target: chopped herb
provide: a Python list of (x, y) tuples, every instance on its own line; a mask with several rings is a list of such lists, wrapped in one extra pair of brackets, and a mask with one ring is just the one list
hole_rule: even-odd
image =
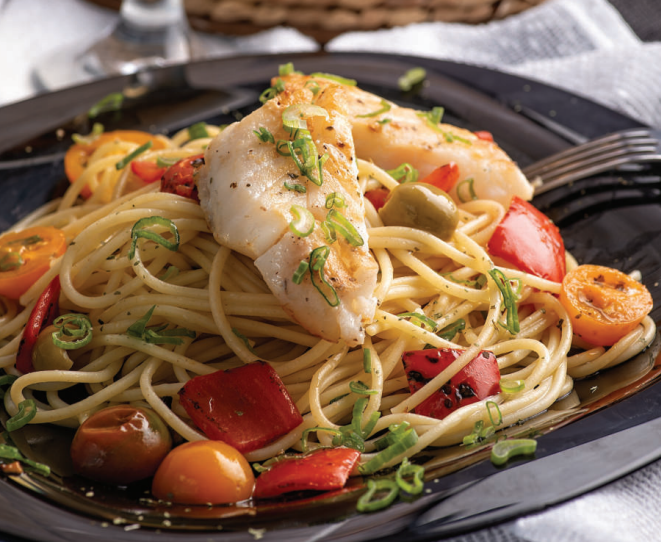
[(398, 318), (410, 318), (412, 323), (418, 327), (422, 327), (425, 325), (431, 329), (432, 331), (436, 331), (438, 326), (436, 322), (430, 318), (423, 314), (416, 312), (404, 312), (406, 313), (397, 314)]
[(232, 332), (240, 339), (242, 340), (247, 348), (252, 354), (257, 355), (253, 348), (253, 347), (249, 340), (245, 335), (240, 332), (235, 328), (232, 328)]
[(464, 319), (458, 319), (458, 320), (447, 326), (437, 333), (438, 336), (446, 340), (451, 341), (454, 339), (455, 335), (465, 329), (466, 323)]

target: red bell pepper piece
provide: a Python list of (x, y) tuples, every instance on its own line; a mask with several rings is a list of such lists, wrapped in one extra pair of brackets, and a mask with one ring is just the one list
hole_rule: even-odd
[(167, 169), (167, 167), (159, 167), (156, 163), (148, 161), (139, 161), (135, 160), (130, 163), (131, 171), (147, 184), (160, 180)]
[(268, 444), (297, 427), (304, 420), (274, 369), (265, 362), (258, 361), (236, 368), (196, 377), (187, 382), (179, 393), (181, 403), (194, 422), (210, 439), (224, 441), (243, 453), (258, 449)]
[(61, 288), (59, 276), (56, 276), (40, 295), (27, 321), (23, 335), (19, 345), (16, 360), (16, 368), (24, 374), (34, 371), (32, 360), (32, 352), (40, 332), (46, 327), (52, 324), (59, 314), (59, 299)]
[(204, 155), (201, 154), (180, 160), (168, 168), (163, 175), (161, 181), (161, 192), (171, 193), (192, 199), (199, 202), (198, 190), (195, 181), (195, 176), (202, 165), (204, 165)]
[(456, 163), (450, 161), (449, 163), (439, 167), (433, 171), (421, 180), (419, 182), (433, 185), (442, 190), (448, 193), (455, 185), (459, 179), (459, 169)]
[(343, 488), (361, 454), (357, 450), (349, 448), (323, 448), (299, 457), (282, 459), (274, 464), (269, 470), (264, 472), (257, 478), (253, 494), (254, 498), (272, 498), (288, 492), (310, 490), (325, 491)]
[(365, 196), (372, 204), (377, 211), (384, 206), (387, 199), (389, 195), (389, 191), (385, 188), (378, 188), (365, 192)]
[(488, 250), (494, 256), (499, 257), (521, 270), (555, 282), (561, 282), (566, 273), (566, 267), (564, 243), (558, 229), (551, 220), (529, 203), (514, 195), (508, 211), (496, 228), (488, 244)]
[(473, 133), (478, 137), (476, 138), (487, 141), (494, 141), (493, 135), (490, 132), (486, 131), (477, 131)]
[[(500, 392), (500, 375), (496, 358), (492, 352), (482, 351), (437, 391), (415, 408), (416, 414), (442, 419), (458, 408), (484, 399)], [(402, 357), (411, 393), (415, 393), (436, 376), (444, 370), (462, 354), (463, 350), (442, 348), (405, 352)]]

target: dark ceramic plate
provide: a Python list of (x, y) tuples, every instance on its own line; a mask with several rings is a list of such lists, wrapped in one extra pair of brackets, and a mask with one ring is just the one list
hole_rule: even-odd
[[(303, 497), (256, 507), (165, 507), (149, 501), (147, 487), (121, 491), (95, 485), (69, 476), (66, 432), (30, 427), (17, 437), (17, 445), (34, 458), (51, 463), (56, 474), (47, 480), (36, 475), (11, 476), (0, 481), (0, 530), (8, 541), (17, 536), (43, 541), (106, 541), (167, 542), (252, 540), (263, 534), (265, 540), (433, 540), (541, 509), (602, 485), (661, 457), (661, 446), (652, 438), (661, 423), (661, 389), (656, 342), (649, 350), (623, 365), (575, 384), (582, 404), (564, 410), (557, 408), (524, 424), (519, 431), (539, 436), (535, 461), (519, 461), (499, 470), (486, 460), (486, 450), (468, 451), (460, 447), (436, 451), (431, 457), (425, 494), (411, 501), (397, 503), (386, 511), (363, 515), (355, 514), (355, 502), (363, 487), (359, 482), (338, 493)], [(68, 130), (86, 130), (87, 118), (79, 117), (56, 136), (54, 130), (110, 92), (164, 81), (169, 85), (120, 115), (112, 113), (101, 119), (107, 128), (132, 127), (171, 131), (203, 118), (216, 123), (227, 123), (257, 106), (257, 97), (283, 62), (294, 61), (297, 69), (333, 73), (358, 80), (361, 86), (402, 104), (424, 109), (440, 104), (446, 107), (445, 120), (471, 129), (487, 130), (522, 165), (566, 147), (569, 143), (517, 111), (532, 112), (587, 137), (636, 126), (636, 122), (592, 102), (542, 84), (482, 68), (418, 58), (366, 54), (302, 55), (229, 58), (160, 70), (147, 77), (124, 76), (55, 93), (0, 109), (0, 170), (0, 232), (62, 190), (63, 172), (61, 154), (68, 144)], [(661, 318), (661, 171), (649, 167), (632, 172), (604, 175), (549, 192), (533, 202), (559, 224), (568, 247), (581, 263), (599, 263), (628, 271), (639, 269), (655, 300), (654, 320)], [(415, 65), (428, 69), (427, 85), (406, 95), (397, 89), (397, 77)], [(45, 135), (26, 144), (15, 138), (41, 132)], [(181, 87), (184, 80), (194, 87)]]

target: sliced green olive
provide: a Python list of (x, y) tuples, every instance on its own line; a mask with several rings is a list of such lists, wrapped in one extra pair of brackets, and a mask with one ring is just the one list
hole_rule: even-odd
[(67, 351), (55, 345), (52, 338), (52, 334), (58, 330), (55, 326), (48, 326), (41, 331), (34, 346), (32, 353), (32, 360), (35, 371), (54, 370), (69, 370), (73, 366), (73, 362), (68, 355)]
[(385, 225), (411, 227), (426, 231), (444, 240), (449, 240), (455, 231), (459, 218), (456, 206), (448, 194), (435, 186), (425, 183), (415, 182), (398, 185), (391, 193), (384, 206), (379, 210), (379, 214)]

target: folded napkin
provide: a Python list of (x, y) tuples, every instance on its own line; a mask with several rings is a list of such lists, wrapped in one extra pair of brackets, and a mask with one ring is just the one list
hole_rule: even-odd
[(580, 94), (633, 117), (645, 123), (661, 127), (661, 42), (643, 43), (633, 32), (614, 7), (605, 0), (550, 0), (538, 6), (504, 20), (477, 26), (451, 23), (424, 23), (373, 32), (349, 32), (330, 41), (326, 48), (330, 51), (358, 51), (385, 52), (451, 60), (489, 67), (531, 78)]

